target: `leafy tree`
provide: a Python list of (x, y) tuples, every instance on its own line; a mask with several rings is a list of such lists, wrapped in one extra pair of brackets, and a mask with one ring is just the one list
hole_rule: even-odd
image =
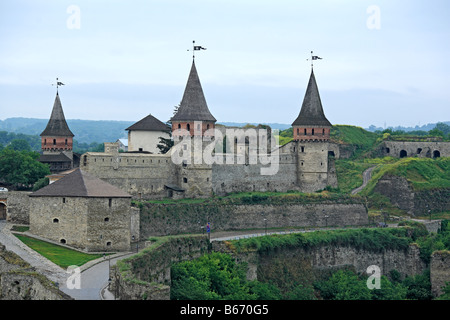
[(39, 162), (38, 160), (39, 154), (35, 152), (21, 151), (17, 151), (10, 148), (5, 148), (0, 153), (0, 176), (3, 181), (1, 182), (17, 187), (28, 187), (46, 175), (51, 174), (48, 166)]
[(245, 271), (242, 266), (236, 264), (230, 255), (216, 252), (203, 256), (193, 261), (187, 261), (179, 263), (172, 267), (171, 274), (172, 278), (171, 295), (171, 299), (176, 300), (208, 300), (213, 299), (236, 300), (242, 300), (255, 299), (257, 295), (249, 293), (249, 288), (245, 280)]
[[(172, 132), (171, 130), (167, 133), (169, 133), (169, 138), (159, 137), (160, 140), (158, 144), (157, 143), (157, 148), (159, 149), (161, 154), (165, 154), (166, 153), (173, 147), (174, 143), (173, 139), (172, 138)], [(170, 118), (166, 123), (166, 125), (170, 128), (172, 128), (172, 121)], [(180, 105), (178, 105), (174, 107), (173, 115), (175, 115), (177, 112)]]
[(157, 148), (159, 149), (161, 154), (165, 154), (166, 153), (173, 147), (174, 143), (174, 142), (171, 137), (171, 133), (169, 133), (170, 137), (169, 138), (159, 137), (160, 140), (158, 144), (157, 143)]
[(282, 299), (282, 296), (279, 288), (275, 285), (271, 283), (267, 283), (258, 281), (254, 280), (248, 283), (250, 293), (256, 295), (256, 299), (259, 300), (278, 300)]
[(32, 151), (31, 148), (31, 147), (27, 140), (23, 139), (13, 139), (7, 147), (13, 150), (20, 151)]
[(367, 286), (365, 282), (360, 280), (356, 274), (350, 271), (346, 270), (340, 270), (332, 274), (332, 275), (328, 280), (324, 281), (320, 281), (316, 283), (316, 287), (320, 292), (321, 297), (326, 300), (371, 300), (372, 296), (370, 290)]
[(380, 289), (372, 289), (371, 291), (373, 300), (405, 300), (407, 292), (407, 287), (400, 283), (390, 282), (386, 276), (381, 276), (380, 283)]
[(404, 281), (403, 280), (403, 285), (407, 287), (406, 299), (417, 300), (431, 300), (432, 298), (430, 276), (429, 269), (423, 272), (423, 274), (418, 275), (410, 277), (406, 277)]

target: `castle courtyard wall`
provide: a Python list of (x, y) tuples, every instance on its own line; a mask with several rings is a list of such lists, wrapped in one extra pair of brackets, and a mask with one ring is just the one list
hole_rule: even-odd
[(32, 197), (30, 200), (30, 233), (56, 242), (63, 243), (72, 247), (87, 251), (124, 251), (130, 249), (131, 233), (130, 198), (99, 198), (77, 197)]
[(82, 156), (80, 167), (84, 170), (130, 194), (135, 198), (162, 198), (166, 196), (165, 184), (178, 184), (177, 170), (171, 159), (170, 155), (151, 154), (147, 153), (87, 153)]

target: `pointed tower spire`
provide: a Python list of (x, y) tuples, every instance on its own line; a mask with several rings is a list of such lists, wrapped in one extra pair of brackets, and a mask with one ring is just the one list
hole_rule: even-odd
[(67, 124), (62, 107), (62, 106), (58, 92), (57, 92), (54, 103), (52, 111), (51, 116), (47, 125), (43, 132), (42, 131), (41, 136), (68, 136), (73, 137), (74, 135), (70, 130)]
[(67, 151), (71, 151), (73, 146), (73, 139), (74, 135), (69, 128), (65, 119), (60, 99), (58, 92), (57, 91), (51, 115), (46, 127), (40, 135), (41, 139), (42, 150), (46, 152), (48, 151), (53, 152)]
[(332, 125), (325, 116), (322, 105), (318, 88), (313, 69), (311, 69), (311, 74), (300, 112), (297, 118), (292, 124), (294, 131), (294, 140), (329, 140), (329, 131)]
[(193, 133), (194, 127), (194, 122), (202, 122), (201, 129), (202, 134), (206, 130), (214, 127), (216, 120), (209, 110), (206, 101), (200, 81), (195, 64), (193, 59), (192, 65), (181, 103), (176, 113), (172, 118), (172, 129), (173, 133), (177, 129), (185, 129)]

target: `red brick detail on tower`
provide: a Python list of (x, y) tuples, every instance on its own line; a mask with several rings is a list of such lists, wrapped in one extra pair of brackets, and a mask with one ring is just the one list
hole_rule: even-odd
[(329, 141), (330, 137), (330, 128), (328, 127), (306, 127), (294, 126), (293, 129), (293, 140), (296, 141)]
[(181, 136), (185, 135), (189, 132), (189, 136), (202, 136), (213, 137), (214, 135), (215, 121), (191, 121), (187, 122), (183, 121), (172, 121), (172, 136)]
[(60, 137), (42, 136), (41, 139), (41, 149), (44, 151), (71, 151), (73, 148), (73, 138), (71, 137)]

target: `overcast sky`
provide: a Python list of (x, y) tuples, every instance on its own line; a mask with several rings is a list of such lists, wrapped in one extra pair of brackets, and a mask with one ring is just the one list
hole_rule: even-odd
[(326, 117), (334, 124), (390, 126), (412, 126), (450, 120), (450, 0), (365, 1), (247, 0), (196, 0), (98, 1), (70, 0), (38, 1), (0, 0), (0, 119), (15, 117), (49, 118), (55, 96), (57, 76), (65, 85), (58, 89), (66, 119), (106, 120), (139, 120), (151, 113), (162, 121), (167, 121), (182, 97), (192, 61), (192, 41), (208, 50), (196, 51), (196, 65), (210, 111), (219, 122), (280, 123), (291, 124), (298, 115), (311, 71), (310, 58), (312, 52), (324, 59), (315, 61), (314, 68)]

